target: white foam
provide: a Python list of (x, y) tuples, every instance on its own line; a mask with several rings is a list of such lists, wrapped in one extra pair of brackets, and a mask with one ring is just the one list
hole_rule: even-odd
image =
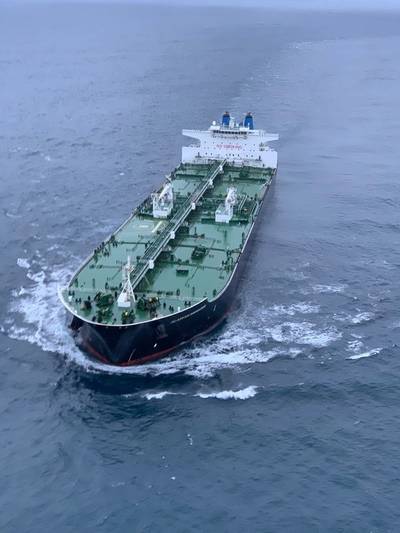
[(368, 312), (361, 312), (351, 318), (351, 323), (356, 325), (368, 322), (374, 319), (375, 317), (374, 313)]
[(365, 323), (370, 321), (375, 318), (375, 314), (371, 312), (359, 312), (353, 316), (348, 313), (334, 314), (333, 318), (337, 321), (350, 324), (357, 325)]
[(348, 343), (347, 351), (356, 352), (354, 353), (359, 353), (363, 346), (363, 342), (357, 339), (350, 341)]
[(165, 396), (170, 395), (176, 395), (180, 393), (175, 393), (167, 391), (161, 391), (163, 392), (155, 393), (147, 393), (143, 395), (143, 397), (149, 400), (158, 399), (163, 399)]
[(293, 316), (297, 314), (311, 314), (319, 312), (320, 306), (310, 303), (304, 302), (295, 303), (290, 305), (275, 305), (268, 309), (268, 313), (275, 315), (282, 315)]
[(48, 249), (48, 252), (51, 252), (56, 251), (60, 249), (60, 245), (56, 244), (51, 245)]
[(24, 287), (20, 287), (20, 289), (15, 289), (12, 291), (12, 295), (16, 297), (22, 296), (23, 295), (27, 293), (26, 289)]
[(46, 279), (46, 274), (44, 270), (37, 272), (33, 273), (30, 271), (28, 271), (27, 276), (27, 278), (39, 284), (40, 284), (44, 283)]
[[(255, 386), (249, 386), (245, 388), (237, 391), (229, 390), (220, 391), (216, 392), (204, 393), (197, 393), (193, 394), (193, 397), (198, 397), (204, 399), (212, 398), (225, 400), (230, 399), (239, 400), (243, 400), (251, 398), (255, 396), (259, 387)], [(188, 395), (185, 393), (174, 392), (166, 391), (159, 392), (151, 393), (146, 393), (141, 396), (149, 400), (160, 400), (168, 396), (181, 396)], [(129, 398), (136, 395), (132, 394), (125, 394), (124, 397)], [(190, 434), (187, 435), (190, 437)]]
[(6, 330), (7, 334), (13, 338), (26, 341), (39, 346), (46, 351), (60, 352), (65, 355), (72, 355), (76, 348), (66, 326), (65, 314), (58, 300), (57, 291), (58, 282), (65, 283), (71, 272), (64, 270), (59, 270), (55, 273), (48, 275), (43, 271), (34, 272), (28, 269), (27, 278), (33, 282), (30, 286), (21, 288), (18, 292), (13, 292), (14, 299), (11, 303), (10, 312), (16, 314), (17, 318)]
[(342, 284), (337, 284), (327, 285), (321, 284), (317, 284), (312, 286), (312, 291), (316, 293), (342, 293), (346, 289), (346, 285)]
[(30, 268), (30, 264), (28, 260), (25, 258), (18, 258), (17, 261), (17, 265), (21, 268), (25, 269), (29, 269)]
[(381, 352), (382, 348), (378, 348), (369, 351), (353, 355), (348, 357), (348, 359), (353, 360), (357, 360), (363, 358), (367, 358), (378, 354)]
[(253, 386), (249, 386), (243, 389), (237, 391), (227, 390), (218, 392), (208, 393), (198, 393), (194, 395), (204, 399), (212, 398), (222, 400), (234, 399), (235, 400), (245, 400), (254, 397), (257, 393), (257, 388), (259, 387)]
[(270, 330), (271, 337), (277, 342), (284, 343), (290, 343), (310, 345), (317, 348), (324, 347), (334, 341), (338, 340), (342, 335), (337, 329), (332, 326), (317, 331), (315, 324), (308, 322), (285, 322), (272, 327)]

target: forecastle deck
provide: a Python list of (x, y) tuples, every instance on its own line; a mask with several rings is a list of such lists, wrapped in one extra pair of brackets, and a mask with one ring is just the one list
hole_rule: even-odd
[[(97, 248), (72, 279), (68, 287), (60, 292), (67, 309), (86, 322), (115, 326), (146, 321), (171, 314), (194, 305), (205, 299), (211, 300), (217, 297), (228, 283), (259, 210), (264, 195), (276, 169), (248, 166), (237, 166), (220, 161), (207, 164), (182, 164), (173, 171), (171, 178), (174, 195), (174, 208), (166, 220), (153, 217), (151, 196), (145, 200), (119, 229)], [(130, 278), (136, 301), (127, 310), (118, 306), (118, 298), (123, 286), (123, 269), (129, 256), (133, 265)], [(215, 223), (215, 212), (224, 201), (231, 186), (238, 192), (232, 218), (229, 223)]]

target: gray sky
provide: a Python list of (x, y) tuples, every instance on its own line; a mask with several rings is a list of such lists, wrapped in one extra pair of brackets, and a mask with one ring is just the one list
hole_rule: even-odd
[[(168, 5), (221, 6), (244, 7), (286, 8), (301, 9), (311, 9), (309, 8), (328, 10), (373, 10), (400, 9), (400, 0), (61, 0), (64, 2), (97, 3), (131, 3)], [(40, 2), (57, 3), (58, 0), (0, 0), (0, 4), (17, 2), (22, 3), (31, 2)]]
[(172, 0), (149, 0), (153, 3), (167, 4), (176, 3), (188, 5), (221, 5), (243, 7), (249, 6), (280, 7), (307, 8), (338, 9), (375, 9), (379, 10), (383, 8), (400, 8), (400, 0)]
[[(212, 5), (225, 6), (246, 7), (250, 6), (267, 7), (273, 7), (277, 8), (281, 7), (304, 8), (333, 9), (372, 9), (381, 10), (382, 8), (387, 9), (400, 8), (400, 0), (99, 0), (106, 2), (136, 2), (146, 4), (146, 3), (168, 5), (174, 4), (187, 5)], [(89, 0), (92, 1), (99, 1), (97, 0)]]
[[(352, 9), (356, 8), (363, 9), (374, 9), (379, 10), (383, 8), (400, 8), (400, 0), (62, 0), (65, 2), (72, 1), (84, 3), (87, 2), (96, 3), (139, 3), (144, 4), (177, 5), (192, 5), (201, 6), (210, 5), (241, 7), (255, 6), (260, 7), (273, 7), (277, 8), (281, 7), (304, 8), (308, 8), (312, 7), (322, 9)], [(21, 2), (40, 1), (52, 3), (52, 0), (21, 0)], [(0, 4), (5, 3), (13, 3), (6, 0), (0, 0)], [(53, 3), (58, 3), (54, 0)]]

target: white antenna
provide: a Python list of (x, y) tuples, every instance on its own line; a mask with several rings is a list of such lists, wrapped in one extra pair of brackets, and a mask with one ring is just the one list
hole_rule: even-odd
[(127, 308), (131, 306), (131, 302), (135, 302), (136, 300), (135, 296), (131, 282), (130, 275), (134, 268), (131, 264), (130, 256), (128, 256), (127, 262), (122, 268), (122, 279), (123, 287), (117, 301), (118, 307)]

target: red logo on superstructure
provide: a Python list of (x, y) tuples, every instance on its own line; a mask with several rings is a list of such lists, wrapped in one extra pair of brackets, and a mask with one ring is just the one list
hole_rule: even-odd
[(242, 146), (241, 145), (227, 144), (220, 144), (216, 145), (217, 148), (232, 149), (241, 150), (242, 148)]

